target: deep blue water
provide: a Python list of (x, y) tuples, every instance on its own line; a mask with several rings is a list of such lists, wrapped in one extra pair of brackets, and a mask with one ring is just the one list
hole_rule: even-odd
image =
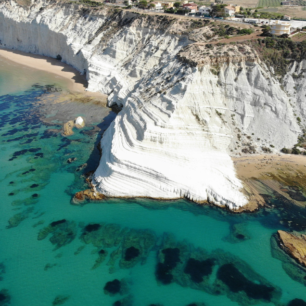
[[(199, 305), (287, 305), (293, 299), (306, 299), (306, 289), (302, 279), (306, 273), (278, 249), (271, 238), (278, 229), (291, 230), (285, 223), (280, 221), (296, 218), (296, 231), (304, 230), (306, 214), (303, 209), (298, 209), (280, 197), (270, 198), (279, 206), (278, 210), (263, 209), (258, 213), (236, 215), (214, 207), (200, 206), (184, 200), (169, 202), (146, 200), (123, 200), (111, 199), (98, 203), (91, 203), (81, 206), (71, 205), (71, 199), (75, 192), (87, 188), (84, 174), (95, 167), (99, 160), (99, 152), (96, 147), (103, 131), (115, 116), (111, 112), (107, 118), (93, 124), (67, 138), (56, 131), (62, 129), (58, 122), (46, 125), (42, 122), (37, 101), (43, 96), (51, 95), (44, 86), (52, 81), (52, 76), (46, 81), (32, 75), (33, 82), (21, 90), (18, 86), (7, 94), (3, 85), (17, 73), (19, 78), (28, 78), (25, 70), (10, 72), (0, 67), (0, 162), (0, 189), (1, 195), (0, 218), (0, 305), (32, 306), (55, 305), (125, 305), (146, 306), (153, 305), (176, 306)], [(90, 132), (95, 124), (103, 129), (99, 132)], [(76, 161), (70, 164), (66, 160), (76, 156)], [(84, 163), (88, 164), (84, 169), (76, 171)], [(30, 86), (39, 82), (39, 86)]]

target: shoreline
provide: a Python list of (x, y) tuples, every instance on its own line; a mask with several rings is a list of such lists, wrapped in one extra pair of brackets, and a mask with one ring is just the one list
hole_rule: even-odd
[[(266, 202), (263, 196), (267, 193), (266, 187), (277, 192), (286, 198), (294, 204), (301, 207), (306, 207), (306, 200), (302, 199), (292, 198), (290, 191), (290, 187), (298, 187), (305, 190), (306, 174), (306, 156), (286, 154), (264, 154), (262, 155), (253, 155), (237, 157), (232, 157), (236, 172), (237, 177), (242, 181), (243, 187), (242, 192), (246, 194), (249, 198), (249, 203), (237, 209), (230, 209), (225, 206), (221, 206), (207, 201), (197, 202), (191, 200), (183, 197), (169, 199), (146, 197), (109, 197), (96, 192), (91, 183), (90, 178), (87, 178), (89, 189), (83, 190), (76, 193), (71, 200), (71, 203), (75, 205), (84, 205), (85, 203), (98, 201), (109, 199), (131, 199), (135, 198), (142, 199), (151, 199), (157, 201), (173, 201), (183, 199), (190, 201), (197, 205), (210, 205), (227, 210), (232, 213), (238, 214), (243, 213), (252, 213), (257, 211), (261, 208), (265, 206), (271, 207)], [(266, 188), (258, 183), (259, 182), (264, 183)]]
[(79, 93), (88, 96), (99, 98), (105, 100), (108, 96), (98, 92), (91, 92), (86, 90), (88, 84), (85, 76), (80, 74), (76, 69), (71, 66), (56, 59), (50, 57), (29, 53), (24, 52), (22, 51), (0, 48), (0, 57), (4, 58), (12, 62), (35, 69), (43, 71), (47, 73), (53, 74), (63, 78), (68, 81), (68, 90), (72, 92)]

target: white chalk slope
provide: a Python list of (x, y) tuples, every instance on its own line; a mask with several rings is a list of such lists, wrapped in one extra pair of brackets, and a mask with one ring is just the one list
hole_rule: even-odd
[[(109, 196), (115, 195), (125, 197), (134, 196), (172, 199), (171, 198), (187, 197), (198, 202), (207, 200), (220, 205), (226, 205), (232, 208), (238, 207), (247, 203), (246, 199), (239, 190), (242, 186), (236, 177), (232, 161), (226, 151), (231, 139), (227, 129), (221, 123), (222, 119), (216, 114), (216, 109), (225, 107), (222, 100), (204, 99), (204, 92), (211, 89), (209, 85), (209, 72), (204, 69), (201, 73), (195, 68), (182, 67), (181, 63), (173, 61), (162, 70), (143, 80), (141, 87), (128, 98), (123, 109), (103, 136), (102, 143), (102, 158), (99, 166), (95, 174), (95, 183), (98, 191)], [(163, 87), (162, 83), (166, 78), (169, 89), (160, 93), (154, 94)]]

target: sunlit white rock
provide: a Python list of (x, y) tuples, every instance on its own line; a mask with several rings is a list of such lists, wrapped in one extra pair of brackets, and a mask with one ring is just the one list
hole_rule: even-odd
[(78, 128), (83, 128), (85, 125), (84, 119), (80, 116), (76, 118), (75, 121), (75, 126)]

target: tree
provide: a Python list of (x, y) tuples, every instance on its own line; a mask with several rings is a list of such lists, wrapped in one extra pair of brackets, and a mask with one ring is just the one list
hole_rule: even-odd
[(226, 4), (217, 4), (212, 7), (212, 9), (210, 13), (210, 15), (214, 17), (216, 16), (221, 17), (225, 17), (224, 6), (225, 8)]
[(147, 7), (148, 3), (146, 0), (142, 0), (138, 3), (138, 7), (143, 8), (143, 9)]
[(182, 15), (184, 15), (189, 12), (188, 11), (186, 8), (179, 8), (176, 13)]
[(181, 5), (181, 3), (179, 2), (175, 2), (174, 5), (174, 7), (179, 8)]
[(154, 8), (157, 6), (153, 3), (151, 3), (150, 2), (149, 7), (153, 9)]
[(265, 36), (269, 36), (271, 31), (271, 27), (269, 26), (263, 26), (262, 29), (262, 35)]

